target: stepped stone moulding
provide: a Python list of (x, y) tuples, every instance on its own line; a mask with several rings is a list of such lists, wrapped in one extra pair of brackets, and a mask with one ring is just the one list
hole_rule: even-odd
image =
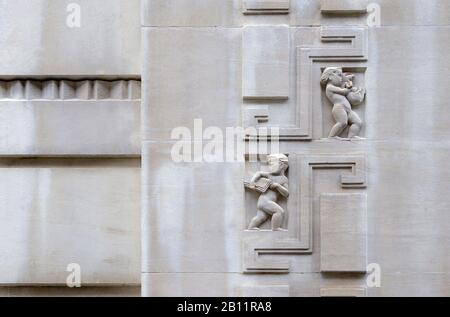
[[(325, 44), (333, 43), (344, 44), (338, 46), (334, 45), (330, 46), (326, 45), (319, 47), (306, 47), (300, 46), (296, 48), (297, 52), (296, 56), (297, 98), (295, 105), (294, 124), (279, 124), (271, 121), (271, 116), (266, 116), (264, 123), (264, 138), (268, 128), (275, 127), (279, 128), (279, 140), (298, 140), (309, 141), (313, 139), (313, 128), (312, 124), (313, 118), (313, 96), (319, 96), (322, 94), (320, 85), (313, 81), (314, 73), (318, 72), (322, 73), (322, 69), (328, 67), (331, 62), (342, 68), (355, 68), (365, 69), (365, 64), (368, 59), (368, 33), (367, 28), (357, 27), (324, 27), (321, 31), (321, 41)], [(258, 139), (260, 134), (259, 129), (263, 126), (259, 126), (260, 122), (254, 117), (255, 109), (249, 111), (247, 107), (244, 111), (244, 126), (247, 128), (249, 123), (255, 123), (255, 132), (250, 132), (246, 135), (246, 139)]]
[(312, 253), (312, 218), (314, 194), (312, 173), (316, 169), (342, 169), (348, 171), (341, 175), (340, 186), (344, 189), (363, 189), (367, 186), (366, 175), (366, 156), (356, 155), (343, 156), (333, 155), (309, 156), (289, 155), (289, 178), (291, 182), (289, 188), (289, 198), (287, 203), (289, 214), (289, 222), (287, 231), (246, 231), (243, 246), (244, 265), (243, 269), (244, 273), (289, 273), (290, 267), (290, 262), (286, 260), (268, 259), (262, 259), (261, 255), (299, 255)]
[(122, 100), (137, 100), (141, 98), (141, 82), (137, 80), (119, 80), (115, 81), (95, 80), (82, 80), (78, 81), (72, 80), (42, 80), (24, 79), (22, 80), (0, 80), (0, 99), (25, 100), (65, 100), (69, 99), (86, 100), (99, 100), (103, 99)]
[(243, 13), (247, 15), (254, 14), (288, 14), (289, 12), (290, 0), (243, 0)]
[(100, 80), (30, 79), (0, 80), (0, 129), (0, 155), (11, 156), (134, 156), (140, 156), (140, 131), (139, 127), (140, 115), (141, 82), (137, 80), (116, 80), (112, 81)]

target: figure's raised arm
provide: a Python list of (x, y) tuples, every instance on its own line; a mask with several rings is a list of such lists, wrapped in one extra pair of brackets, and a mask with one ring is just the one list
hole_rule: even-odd
[(255, 174), (251, 180), (251, 183), (256, 183), (260, 178), (265, 177), (269, 177), (269, 173), (260, 171), (256, 173)]

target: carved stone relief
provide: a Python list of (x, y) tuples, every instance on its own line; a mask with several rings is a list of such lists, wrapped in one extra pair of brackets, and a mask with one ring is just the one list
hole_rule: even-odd
[(329, 138), (340, 138), (341, 133), (349, 126), (348, 139), (361, 139), (360, 134), (362, 126), (362, 121), (358, 114), (351, 107), (361, 105), (365, 98), (366, 91), (362, 88), (353, 85), (353, 79), (355, 75), (343, 72), (342, 68), (336, 67), (327, 67), (324, 71), (321, 77), (321, 84), (325, 87), (326, 95), (329, 100), (333, 105), (332, 112), (333, 117), (336, 122), (329, 134)]
[[(243, 242), (243, 273), (277, 273), (304, 272), (304, 263), (308, 261), (309, 269), (325, 273), (348, 273), (365, 274), (367, 262), (367, 234), (366, 159), (364, 154), (305, 155), (292, 152), (287, 154), (271, 154), (259, 159), (268, 163), (265, 170), (259, 164), (246, 162), (245, 203), (246, 225)], [(249, 129), (247, 140), (256, 140), (267, 136), (267, 128), (278, 127), (280, 141), (312, 141), (316, 139), (331, 138), (346, 140), (363, 139), (364, 131), (363, 126), (366, 94), (365, 85), (366, 64), (368, 60), (368, 30), (364, 27), (322, 27), (321, 32), (321, 45), (297, 46), (293, 52), (290, 44), (296, 40), (288, 26), (248, 26), (243, 29), (243, 127), (255, 127), (253, 134)], [(365, 12), (367, 4), (360, 2), (345, 2), (322, 1), (321, 13), (350, 14)], [(340, 288), (321, 288), (321, 296), (364, 296), (365, 288)], [(293, 122), (283, 121), (276, 111), (279, 104), (295, 107)], [(296, 92), (289, 85), (291, 67), (295, 68)], [(333, 180), (342, 172), (337, 189)], [(305, 261), (291, 258), (303, 254)]]
[[(344, 156), (336, 155), (304, 156), (292, 153), (289, 157), (289, 196), (287, 200), (287, 208), (285, 214), (288, 218), (286, 230), (277, 231), (257, 230), (247, 230), (245, 234), (244, 247), (244, 273), (288, 273), (290, 269), (289, 261), (283, 260), (261, 258), (265, 255), (281, 255), (279, 256), (308, 254), (312, 253), (313, 201), (316, 194), (313, 189), (314, 178), (312, 174), (315, 169), (341, 169), (345, 171), (341, 176), (340, 185), (342, 189), (363, 189), (367, 186), (366, 177), (366, 166), (365, 157), (360, 155)], [(256, 209), (256, 200), (246, 200), (247, 211)]]
[[(279, 127), (279, 140), (284, 141), (290, 140), (309, 141), (313, 140), (313, 126), (314, 100), (321, 97), (321, 87), (314, 82), (314, 78), (321, 75), (324, 69), (332, 65), (344, 69), (356, 69), (363, 74), (366, 68), (365, 64), (368, 59), (368, 52), (367, 29), (359, 27), (348, 28), (326, 27), (321, 29), (321, 40), (325, 45), (318, 47), (297, 47), (296, 62), (297, 91), (295, 104), (294, 123), (273, 122), (270, 113), (270, 104), (264, 122), (254, 121), (254, 107), (244, 107), (243, 122), (245, 127), (250, 123), (255, 123), (255, 132), (248, 132), (247, 139), (257, 139), (259, 135), (258, 129), (264, 127), (264, 133), (267, 128)], [(364, 95), (364, 89), (352, 91), (352, 102), (355, 102)], [(277, 73), (287, 77), (287, 71), (281, 70)], [(289, 41), (283, 46), (285, 50), (289, 50)], [(249, 55), (245, 51), (246, 46), (244, 41), (244, 56)], [(246, 80), (251, 77), (243, 77), (244, 85)], [(255, 33), (259, 27), (252, 27)], [(337, 42), (340, 46), (329, 45)], [(347, 86), (352, 82), (347, 78)], [(280, 62), (278, 68), (285, 64)], [(274, 101), (266, 100), (266, 104)], [(267, 61), (268, 65), (274, 61)], [(262, 29), (267, 30), (269, 26)]]
[(282, 230), (283, 218), (285, 212), (283, 208), (277, 203), (280, 198), (288, 198), (289, 194), (288, 179), (285, 173), (288, 168), (288, 157), (283, 154), (272, 154), (267, 156), (269, 171), (259, 171), (252, 177), (250, 181), (244, 183), (246, 188), (259, 193), (259, 196), (256, 208), (256, 216), (252, 218), (248, 227), (249, 230), (259, 230), (261, 225), (270, 218), (272, 231)]

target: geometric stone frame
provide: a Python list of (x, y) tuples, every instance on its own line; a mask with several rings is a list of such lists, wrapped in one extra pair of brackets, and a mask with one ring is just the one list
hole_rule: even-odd
[[(288, 209), (291, 214), (289, 228), (287, 232), (256, 231), (246, 232), (243, 245), (243, 273), (289, 273), (290, 267), (289, 261), (277, 260), (261, 260), (260, 255), (299, 255), (312, 253), (312, 235), (313, 227), (312, 214), (313, 210), (312, 193), (313, 178), (312, 173), (314, 169), (332, 168), (337, 169), (351, 169), (350, 173), (346, 172), (341, 175), (341, 187), (346, 189), (355, 188), (363, 188), (367, 187), (366, 170), (366, 159), (364, 155), (323, 155), (311, 156), (289, 155), (290, 173), (289, 178), (293, 180), (290, 185), (290, 196), (288, 202)], [(301, 186), (295, 186), (298, 182)]]
[[(303, 47), (301, 46), (297, 48), (297, 97), (295, 113), (295, 124), (287, 126), (279, 126), (279, 140), (284, 141), (292, 140), (309, 141), (313, 139), (312, 115), (313, 111), (313, 95), (321, 93), (321, 86), (317, 83), (313, 83), (313, 72), (317, 63), (325, 64), (330, 62), (347, 63), (368, 62), (368, 32), (367, 28), (361, 27), (323, 27), (321, 30), (321, 41), (325, 43), (350, 43), (350, 46), (336, 47)], [(246, 134), (246, 140), (253, 140), (259, 138), (258, 125), (258, 120), (249, 120), (256, 123), (256, 134)], [(253, 109), (253, 113), (248, 113), (245, 117), (255, 115), (259, 115), (259, 113)], [(267, 116), (265, 121), (271, 121)], [(267, 114), (267, 110), (263, 110), (264, 114)], [(267, 130), (264, 130), (265, 136)]]

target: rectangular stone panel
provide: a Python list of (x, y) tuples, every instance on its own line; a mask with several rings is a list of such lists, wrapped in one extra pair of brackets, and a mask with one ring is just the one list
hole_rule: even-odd
[[(142, 84), (143, 89), (142, 100), (142, 131), (143, 139), (170, 139), (174, 128), (181, 127), (186, 127), (194, 132), (194, 119), (202, 119), (203, 127), (218, 127), (222, 128), (239, 126), (241, 121), (242, 95), (242, 68), (241, 63), (242, 41), (242, 30), (238, 28), (181, 28), (174, 27), (170, 28), (143, 28), (144, 48), (144, 74)], [(193, 133), (192, 137), (199, 138)]]
[(246, 99), (287, 99), (289, 95), (289, 30), (287, 26), (248, 26), (243, 29), (243, 47), (242, 62), (243, 72), (242, 76), (243, 84), (243, 97)]
[(355, 288), (345, 287), (334, 287), (332, 288), (321, 288), (320, 291), (320, 296), (323, 297), (365, 297), (366, 295), (366, 289), (362, 287)]
[[(174, 154), (181, 148), (173, 142), (150, 142), (143, 142), (142, 167), (142, 187), (143, 203), (142, 207), (143, 243), (142, 266), (143, 272), (241, 272), (241, 261), (242, 235), (245, 218), (243, 202), (244, 189), (242, 184), (243, 174), (243, 163), (176, 162)], [(202, 147), (200, 142), (187, 143), (183, 146), (191, 149)], [(161, 243), (168, 240), (171, 243)], [(195, 189), (191, 186), (195, 183)]]
[(140, 100), (34, 100), (28, 101), (0, 100), (0, 156), (61, 156), (65, 155), (78, 156), (140, 156)]
[(320, 236), (321, 272), (366, 272), (367, 258), (367, 228), (366, 219), (367, 199), (365, 194), (322, 194), (320, 197)]
[(289, 11), (289, 0), (244, 0), (244, 14), (287, 14)]
[(321, 0), (321, 11), (324, 13), (332, 13), (336, 14), (343, 13), (363, 13), (367, 12), (368, 0)]
[(0, 284), (45, 285), (64, 285), (69, 274), (66, 270), (68, 264), (75, 263), (80, 265), (82, 286), (90, 285), (133, 284), (140, 284), (140, 164), (138, 159), (74, 159), (62, 158), (12, 159), (0, 159), (0, 268)]
[(143, 26), (191, 26), (195, 27), (208, 26), (239, 26), (242, 13), (242, 0), (152, 0), (141, 0), (141, 22)]
[(13, 1), (0, 1), (0, 76), (103, 76), (107, 77), (122, 76), (139, 76), (141, 72), (140, 51), (140, 0), (84, 0), (68, 1), (42, 0), (15, 0)]

